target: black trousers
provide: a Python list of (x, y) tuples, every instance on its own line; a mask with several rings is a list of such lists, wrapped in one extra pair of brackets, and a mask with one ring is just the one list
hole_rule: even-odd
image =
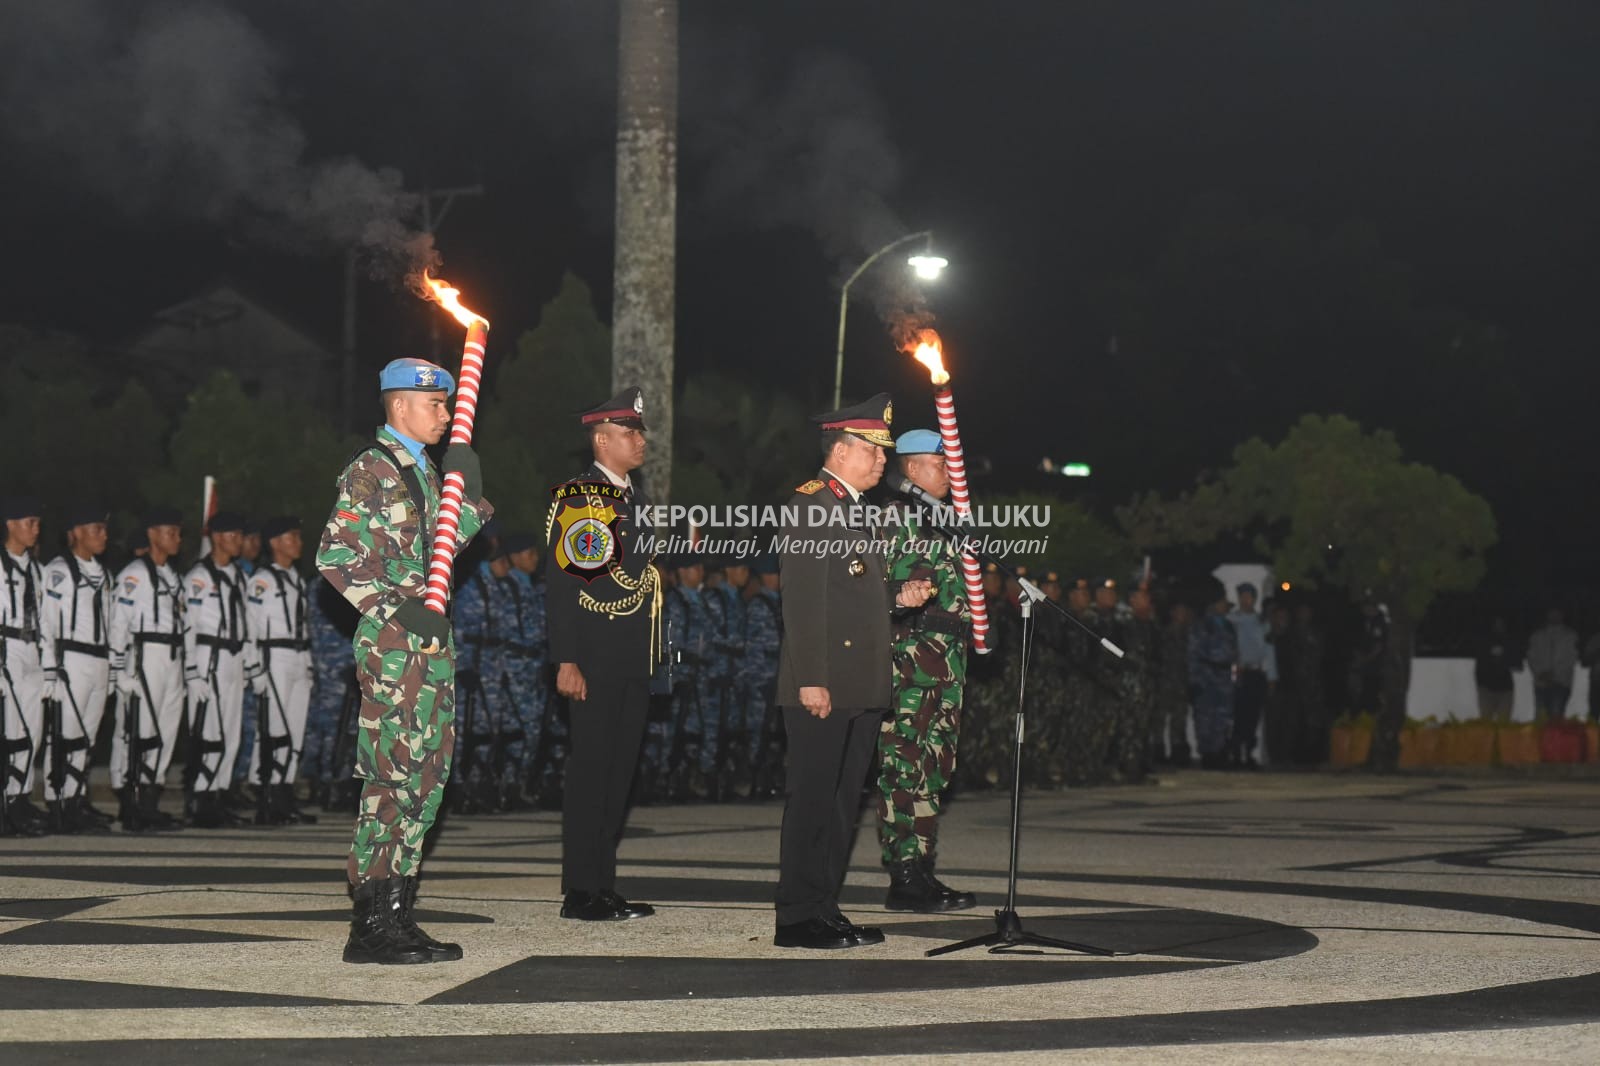
[(783, 713), (787, 737), (787, 795), (780, 840), (780, 873), (776, 899), (776, 922), (783, 925), (839, 914), (837, 902), (858, 821), (867, 769), (876, 750), (883, 711), (835, 711), (826, 719), (816, 718), (803, 708), (785, 707)]
[(1243, 757), (1251, 755), (1255, 748), (1258, 730), (1268, 695), (1268, 680), (1266, 674), (1259, 670), (1241, 670), (1235, 688), (1232, 738), (1232, 747)]
[(649, 679), (618, 680), (598, 671), (583, 671), (587, 686), (587, 700), (569, 702), (569, 750), (566, 763), (563, 809), (563, 891), (594, 892), (613, 890), (616, 877), (616, 849), (623, 827), (629, 790), (635, 773), (649, 705)]

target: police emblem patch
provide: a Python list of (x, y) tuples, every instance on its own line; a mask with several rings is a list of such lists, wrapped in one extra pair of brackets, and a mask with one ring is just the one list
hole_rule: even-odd
[(557, 504), (551, 519), (551, 543), (556, 563), (566, 572), (590, 581), (608, 572), (613, 564), (620, 563), (623, 556), (623, 542), (618, 530), (621, 519), (616, 503), (604, 495), (572, 491), (573, 485), (556, 487)]
[(633, 409), (636, 415), (642, 416), (644, 412), (644, 402), (641, 394), (636, 394), (633, 403)]
[(206, 580), (199, 578), (195, 578), (191, 583), (193, 591), (197, 593), (204, 592), (208, 586)]
[(67, 578), (67, 574), (57, 571), (52, 575), (51, 582), (52, 587), (59, 586)]

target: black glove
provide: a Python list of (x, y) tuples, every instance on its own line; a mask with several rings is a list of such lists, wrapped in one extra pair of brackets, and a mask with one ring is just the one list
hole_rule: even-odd
[(442, 461), (442, 468), (445, 474), (462, 473), (464, 480), (464, 497), (469, 501), (476, 501), (482, 498), (483, 485), (480, 457), (469, 444), (451, 443), (445, 450)]
[(425, 647), (436, 644), (442, 650), (448, 641), (451, 629), (451, 622), (445, 615), (429, 610), (421, 599), (406, 599), (393, 613), (392, 620), (419, 638)]

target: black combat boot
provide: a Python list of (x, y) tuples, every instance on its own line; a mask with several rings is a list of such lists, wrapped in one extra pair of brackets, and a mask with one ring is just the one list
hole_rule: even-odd
[(922, 857), (921, 862), (925, 883), (932, 889), (941, 905), (933, 909), (937, 911), (950, 911), (970, 909), (976, 906), (976, 898), (973, 893), (954, 890), (939, 880), (935, 874), (935, 856), (932, 852)]
[(418, 892), (418, 877), (410, 876), (402, 879), (401, 907), (398, 922), (400, 928), (413, 942), (422, 946), (428, 953), (432, 962), (458, 961), (463, 958), (463, 950), (458, 944), (441, 942), (431, 937), (416, 924), (413, 914)]
[(111, 815), (93, 806), (88, 793), (78, 795), (75, 800), (80, 818), (86, 822), (96, 825), (101, 829), (108, 829), (117, 819)]
[(36, 808), (24, 794), (7, 798), (5, 821), (14, 836), (37, 837), (49, 835), (50, 829), (48, 817)]
[(353, 892), (353, 920), (342, 958), (345, 963), (394, 965), (427, 963), (434, 961), (428, 949), (421, 943), (412, 939), (400, 926), (403, 884), (399, 877), (363, 882)]
[(286, 783), (276, 787), (280, 790), (275, 797), (275, 807), (281, 811), (284, 821), (290, 824), (316, 824), (318, 820), (316, 816), (302, 810), (299, 806), (294, 784)]
[(215, 791), (195, 792), (192, 797), (192, 810), (191, 825), (197, 828), (213, 829), (224, 827), (228, 822), (221, 793)]
[(951, 908), (942, 904), (939, 891), (928, 880), (922, 861), (920, 858), (895, 862), (888, 867), (890, 886), (885, 902), (886, 909), (893, 911), (908, 911), (920, 913), (937, 913)]

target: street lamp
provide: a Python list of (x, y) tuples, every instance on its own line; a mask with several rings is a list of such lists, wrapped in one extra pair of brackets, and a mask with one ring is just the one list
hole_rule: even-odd
[[(927, 230), (906, 235), (883, 246), (866, 259), (845, 281), (841, 290), (838, 326), (833, 408), (838, 409), (841, 403), (843, 361), (849, 291), (852, 284), (857, 280), (881, 257), (899, 247), (923, 238), (931, 245), (933, 231)], [(920, 280), (936, 280), (948, 263), (946, 259), (927, 250), (921, 254), (910, 257), (907, 262)]]

